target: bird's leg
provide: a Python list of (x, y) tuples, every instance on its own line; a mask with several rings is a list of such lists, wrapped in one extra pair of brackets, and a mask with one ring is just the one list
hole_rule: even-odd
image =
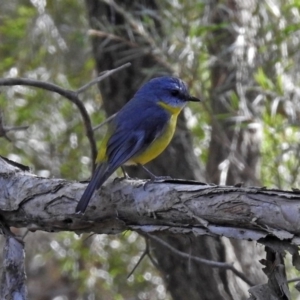
[(143, 165), (142, 164), (138, 164), (138, 166), (139, 166), (150, 176), (150, 180), (156, 182), (154, 181), (167, 180), (173, 179), (169, 176), (157, 176), (155, 175)]
[(118, 182), (126, 179), (130, 179), (129, 175), (127, 174), (124, 167), (122, 166), (120, 166), (121, 169), (123, 173), (123, 177), (116, 177), (114, 180), (114, 182)]
[(130, 178), (128, 174), (126, 172), (124, 167), (122, 165), (121, 167), (124, 177), (121, 179), (129, 179)]

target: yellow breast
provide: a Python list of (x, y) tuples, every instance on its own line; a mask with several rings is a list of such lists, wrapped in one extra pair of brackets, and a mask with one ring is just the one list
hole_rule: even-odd
[(163, 152), (170, 142), (174, 134), (176, 128), (177, 118), (182, 108), (178, 107), (173, 107), (166, 104), (162, 102), (159, 102), (158, 105), (170, 112), (170, 119), (164, 131), (161, 136), (154, 140), (144, 152), (131, 159), (128, 163), (129, 164), (141, 164), (143, 165), (147, 163), (155, 158), (160, 154)]

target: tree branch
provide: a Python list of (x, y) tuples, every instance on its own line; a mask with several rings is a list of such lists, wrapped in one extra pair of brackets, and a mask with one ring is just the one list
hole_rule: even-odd
[(99, 76), (90, 82), (86, 84), (77, 90), (76, 91), (77, 95), (83, 92), (93, 85), (100, 82), (106, 78), (119, 71), (132, 65), (129, 62), (122, 65), (121, 66), (114, 69), (102, 72)]
[(112, 120), (117, 114), (116, 112), (115, 114), (114, 114), (110, 116), (105, 120), (101, 123), (97, 125), (94, 127), (93, 128), (94, 132), (95, 131), (99, 129)]
[[(293, 256), (294, 266), (299, 269), (298, 263), (299, 259), (298, 250), (300, 243), (300, 194), (298, 190), (292, 191), (286, 191), (253, 187), (216, 186), (194, 181), (176, 180), (163, 180), (156, 182), (134, 179), (117, 179), (103, 186), (93, 197), (85, 215), (81, 216), (75, 214), (75, 206), (85, 188), (86, 184), (58, 179), (50, 179), (38, 177), (28, 172), (26, 168), (22, 168), (0, 157), (0, 217), (7, 226), (26, 227), (30, 230), (59, 231), (89, 232), (113, 234), (120, 233), (125, 230), (134, 230), (156, 241), (182, 257), (206, 264), (214, 268), (228, 269), (250, 285), (253, 285), (243, 274), (234, 268), (232, 264), (206, 260), (183, 252), (176, 249), (156, 236), (165, 234), (172, 235), (180, 234), (209, 235), (214, 236), (219, 235), (239, 239), (254, 240), (265, 245), (272, 255), (262, 262), (269, 277), (269, 283), (253, 287), (249, 291), (253, 297), (260, 295), (258, 299), (263, 299), (261, 295), (275, 289), (278, 294), (283, 290), (288, 300), (288, 290), (284, 270), (284, 264), (280, 260), (284, 251), (289, 251)], [(147, 248), (141, 258), (150, 254)]]
[(28, 129), (29, 126), (5, 126), (3, 115), (3, 113), (0, 109), (0, 137), (2, 137), (6, 138), (9, 142), (11, 141), (7, 135), (8, 132), (11, 131), (19, 131)]
[[(10, 86), (21, 85), (35, 87), (54, 92), (62, 96), (72, 102), (78, 109), (82, 117), (88, 139), (90, 144), (91, 152), (91, 158), (93, 163), (96, 159), (97, 153), (97, 149), (92, 126), (90, 118), (86, 109), (83, 103), (79, 98), (79, 94), (83, 92), (88, 88), (93, 85), (112, 75), (112, 74), (130, 66), (130, 63), (127, 63), (119, 67), (108, 71), (102, 72), (98, 77), (75, 91), (65, 89), (59, 86), (52, 83), (36, 80), (25, 78), (10, 78), (0, 79), (0, 86)], [(94, 170), (94, 164), (92, 164), (93, 168)]]
[(127, 276), (127, 279), (133, 274), (136, 269), (140, 264), (145, 257), (146, 256), (150, 254), (149, 245), (148, 239), (147, 238), (145, 239), (146, 245), (145, 250), (143, 252), (138, 261)]
[(154, 240), (170, 250), (174, 253), (183, 258), (193, 260), (199, 263), (204, 264), (213, 268), (216, 268), (230, 270), (237, 276), (240, 278), (250, 286), (254, 285), (244, 274), (236, 269), (233, 265), (233, 264), (221, 262), (218, 262), (201, 258), (196, 256), (191, 255), (187, 253), (180, 251), (173, 247), (169, 244), (156, 236), (147, 234), (147, 237)]
[(143, 180), (124, 179), (111, 182), (102, 187), (93, 197), (85, 215), (79, 216), (75, 214), (75, 207), (87, 184), (57, 179), (40, 178), (21, 169), (0, 158), (0, 215), (9, 226), (26, 227), (30, 230), (88, 232), (116, 234), (128, 229), (146, 233), (165, 232), (169, 234), (221, 235), (231, 238), (250, 240), (255, 240), (269, 246), (277, 241), (286, 246), (293, 255), (294, 245), (300, 245), (300, 228), (299, 224), (300, 216), (300, 191), (290, 191), (270, 190), (253, 187), (231, 187), (213, 186), (194, 181), (174, 180), (169, 180), (158, 182), (151, 182)]

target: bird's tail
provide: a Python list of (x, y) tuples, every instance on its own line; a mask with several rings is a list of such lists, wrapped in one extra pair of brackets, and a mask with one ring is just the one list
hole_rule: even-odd
[(96, 168), (96, 169), (89, 183), (80, 200), (77, 205), (75, 212), (78, 213), (84, 213), (94, 192), (101, 187), (101, 186), (108, 178), (112, 173), (108, 168), (107, 163), (100, 163)]

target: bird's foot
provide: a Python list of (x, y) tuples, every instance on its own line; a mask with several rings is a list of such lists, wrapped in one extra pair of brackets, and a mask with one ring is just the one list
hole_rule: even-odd
[(121, 169), (123, 173), (123, 177), (120, 178), (123, 179), (130, 179), (131, 178), (127, 173), (125, 170), (126, 169), (122, 166), (121, 165)]
[(121, 169), (123, 173), (123, 176), (121, 177), (116, 177), (113, 182), (116, 182), (121, 181), (127, 179), (131, 179), (131, 178), (126, 172), (123, 166), (121, 166)]

